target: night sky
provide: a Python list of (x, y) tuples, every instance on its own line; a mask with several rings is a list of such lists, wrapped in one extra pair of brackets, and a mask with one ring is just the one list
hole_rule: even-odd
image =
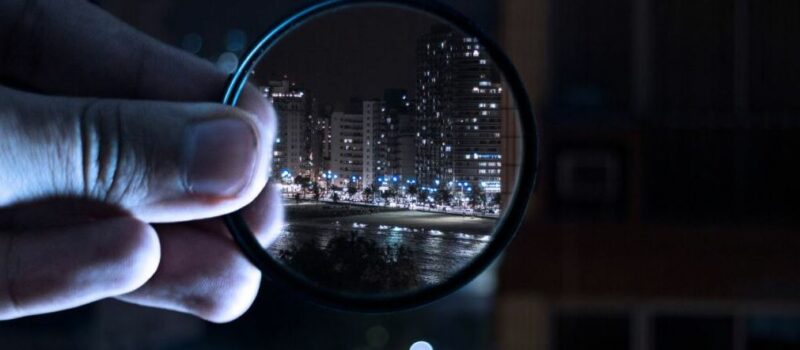
[(353, 97), (368, 99), (381, 97), (385, 88), (405, 88), (413, 95), (416, 78), (416, 43), (418, 38), (427, 33), (437, 20), (431, 17), (407, 10), (392, 8), (363, 7), (338, 11), (310, 21), (285, 36), (264, 58), (256, 68), (256, 83), (265, 84), (268, 79), (278, 78), (286, 74), (290, 80), (305, 88), (319, 101), (320, 105), (332, 104), (341, 109)]

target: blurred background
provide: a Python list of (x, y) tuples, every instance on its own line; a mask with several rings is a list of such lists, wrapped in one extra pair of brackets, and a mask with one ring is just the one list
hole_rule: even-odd
[[(800, 2), (793, 0), (617, 0), (447, 0), (497, 39), (510, 55), (526, 81), (541, 129), (542, 155), (538, 187), (524, 225), (505, 256), (478, 279), (450, 297), (416, 310), (384, 315), (340, 312), (313, 305), (267, 283), (250, 312), (232, 324), (214, 325), (187, 316), (105, 301), (71, 311), (1, 323), (1, 348), (150, 349), (409, 349), (423, 342), (433, 349), (521, 349), (544, 350), (602, 349), (639, 350), (698, 349), (800, 349), (800, 203), (800, 166), (795, 165), (800, 147)], [(248, 43), (284, 16), (315, 1), (281, 0), (98, 0), (99, 5), (144, 32), (216, 63), (223, 70), (235, 64)]]

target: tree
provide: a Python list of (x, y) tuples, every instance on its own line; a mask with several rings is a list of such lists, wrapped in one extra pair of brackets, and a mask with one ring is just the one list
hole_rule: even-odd
[(495, 193), (492, 197), (493, 204), (498, 205), (498, 207), (501, 203), (502, 197), (501, 193), (497, 192), (499, 193)]
[(449, 205), (452, 198), (452, 195), (451, 190), (443, 186), (442, 186), (435, 192), (434, 199), (438, 204), (443, 205)]
[(312, 191), (314, 196), (314, 200), (318, 202), (321, 196), (321, 192), (319, 187), (317, 183), (313, 183), (312, 187)]
[(389, 199), (396, 197), (397, 193), (398, 192), (394, 189), (392, 187), (381, 193), (382, 198), (386, 200), (386, 205), (390, 204), (389, 203)]
[(469, 204), (474, 208), (477, 206), (483, 207), (485, 205), (486, 201), (486, 195), (485, 191), (481, 188), (475, 188), (470, 194), (470, 199)]
[(410, 185), (407, 190), (407, 194), (406, 199), (410, 198), (414, 199), (417, 195), (419, 191), (419, 188), (415, 185)]
[(424, 191), (418, 191), (417, 196), (418, 203), (419, 202), (423, 203), (427, 202), (428, 198), (428, 191), (426, 190), (422, 190)]
[(304, 198), (307, 191), (312, 187), (313, 183), (310, 178), (305, 176), (300, 175), (296, 175), (294, 179), (294, 183), (301, 186), (302, 194), (303, 198)]
[(373, 192), (372, 186), (367, 186), (369, 187), (364, 188), (363, 193), (365, 203), (372, 200)]
[(373, 293), (383, 291), (393, 291), (417, 287), (423, 283), (422, 276), (414, 251), (406, 245), (393, 245), (377, 241), (357, 231), (337, 231), (324, 247), (315, 236), (305, 241), (292, 243), (288, 248), (279, 251), (279, 256), (281, 261), (315, 282), (332, 289)]
[(349, 196), (349, 197), (351, 201), (353, 197), (357, 192), (357, 188), (353, 185), (349, 185), (351, 186), (348, 186), (347, 192)]

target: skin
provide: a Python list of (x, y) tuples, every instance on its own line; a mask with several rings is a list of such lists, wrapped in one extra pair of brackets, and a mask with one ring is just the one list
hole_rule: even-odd
[(274, 109), (254, 88), (248, 86), (239, 109), (202, 101), (220, 100), (227, 78), (209, 63), (161, 43), (133, 29), (88, 2), (80, 0), (7, 0), (0, 2), (0, 319), (10, 319), (68, 309), (106, 298), (115, 298), (131, 303), (189, 313), (213, 322), (228, 322), (242, 315), (254, 301), (262, 276), (238, 250), (218, 216), (242, 209), (257, 237), (266, 245), (276, 235), (284, 218), (278, 192), (266, 185), (276, 120)]

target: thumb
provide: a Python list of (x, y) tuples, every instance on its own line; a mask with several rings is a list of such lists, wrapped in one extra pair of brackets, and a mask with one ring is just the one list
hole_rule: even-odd
[(182, 103), (49, 97), (16, 91), (0, 86), (0, 185), (0, 206), (50, 196), (77, 196), (119, 205), (140, 219), (149, 222), (173, 222), (209, 218), (237, 210), (255, 199), (266, 184), (272, 143), (272, 115), (259, 117), (235, 108), (209, 103)]
[(22, 232), (0, 232), (0, 289), (0, 320), (4, 320), (68, 309), (102, 299), (130, 292), (140, 287), (155, 273), (160, 261), (160, 246), (155, 230), (150, 226), (138, 220), (122, 217), (77, 226)]

